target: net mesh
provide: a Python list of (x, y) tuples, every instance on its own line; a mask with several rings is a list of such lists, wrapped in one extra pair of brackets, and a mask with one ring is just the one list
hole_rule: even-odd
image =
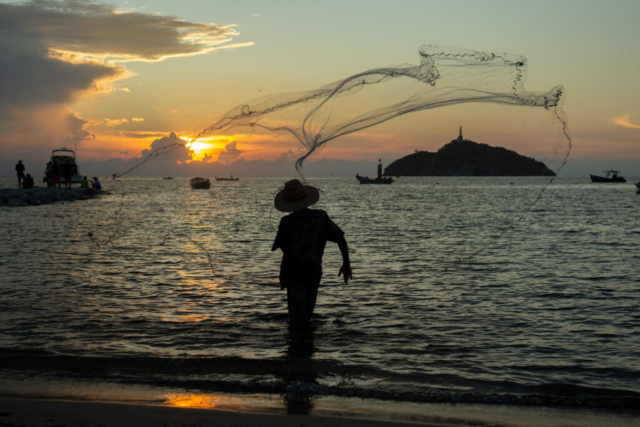
[[(384, 176), (474, 177), (521, 176), (538, 177), (536, 190), (511, 191), (510, 199), (499, 205), (467, 200), (457, 196), (455, 181), (442, 182), (434, 181), (429, 189), (432, 203), (451, 205), (446, 216), (424, 209), (420, 223), (431, 231), (434, 242), (443, 234), (450, 240), (452, 229), (468, 242), (451, 250), (442, 250), (435, 255), (433, 265), (442, 271), (474, 257), (500, 238), (532, 208), (567, 160), (571, 147), (571, 139), (563, 110), (564, 90), (561, 85), (544, 92), (525, 91), (527, 60), (519, 55), (486, 53), (445, 46), (424, 45), (419, 50), (419, 64), (377, 68), (361, 72), (314, 90), (276, 94), (255, 99), (236, 106), (201, 131), (187, 143), (179, 138), (167, 139), (115, 173), (112, 178), (117, 179), (155, 160), (187, 152), (190, 144), (205, 136), (230, 134), (265, 135), (281, 135), (300, 144), (305, 153), (295, 161), (295, 168), (304, 181), (304, 164), (309, 157), (329, 144), (335, 147), (354, 146), (366, 157), (377, 136), (385, 135), (387, 148), (413, 139), (419, 148), (413, 153), (384, 167)], [(118, 236), (125, 228), (122, 214), (123, 200), (115, 217), (111, 234), (101, 237), (92, 237), (97, 244), (117, 247)], [(159, 234), (157, 242), (144, 245), (144, 249), (165, 244), (168, 236), (180, 237), (198, 246), (197, 241), (174, 231)], [(474, 234), (466, 237), (464, 230), (477, 220), (483, 223), (473, 225)], [(442, 141), (459, 129), (458, 137), (443, 145)], [(463, 135), (461, 125), (470, 130), (472, 135)], [(214, 262), (207, 251), (212, 270)]]

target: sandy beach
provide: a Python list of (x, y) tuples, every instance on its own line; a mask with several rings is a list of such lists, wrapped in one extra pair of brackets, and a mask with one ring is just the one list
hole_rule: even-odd
[[(333, 417), (298, 415), (254, 413), (244, 413), (222, 410), (167, 407), (125, 404), (34, 399), (23, 399), (1, 398), (0, 403), (0, 426), (69, 427), (91, 426), (112, 427), (166, 427), (173, 426), (192, 427), (224, 427), (228, 426), (259, 427), (282, 426), (301, 427), (317, 427), (340, 426), (358, 427), (362, 426), (383, 427), (404, 426), (414, 424), (408, 421), (404, 422), (382, 421), (350, 417)], [(436, 427), (447, 427), (453, 424), (433, 423), (420, 423), (418, 424)]]

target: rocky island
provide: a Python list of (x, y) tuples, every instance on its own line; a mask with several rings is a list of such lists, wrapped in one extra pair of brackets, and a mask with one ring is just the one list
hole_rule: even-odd
[(543, 163), (501, 147), (493, 147), (486, 144), (473, 142), (462, 137), (462, 128), (460, 128), (460, 135), (434, 153), (426, 151), (419, 151), (392, 162), (384, 171), (384, 176), (555, 176), (554, 172)]

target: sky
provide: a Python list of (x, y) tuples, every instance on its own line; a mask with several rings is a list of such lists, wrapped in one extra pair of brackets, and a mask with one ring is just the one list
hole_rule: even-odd
[[(296, 176), (294, 162), (307, 151), (295, 139), (282, 135), (230, 132), (193, 140), (197, 134), (231, 109), (250, 100), (279, 93), (312, 90), (371, 68), (419, 63), (418, 50), (422, 44), (446, 45), (487, 52), (507, 52), (528, 58), (526, 90), (544, 92), (563, 84), (572, 149), (563, 176), (583, 176), (614, 168), (629, 176), (640, 176), (640, 85), (639, 80), (640, 2), (634, 1), (394, 1), (166, 1), (162, 0), (101, 2), (47, 0), (0, 3), (0, 175), (11, 176), (18, 158), (38, 177), (54, 148), (74, 148), (81, 171), (93, 175), (112, 175), (161, 146), (174, 143), (190, 145), (132, 172), (145, 175), (211, 175)], [(518, 137), (499, 124), (488, 126), (485, 117), (492, 110), (476, 106), (404, 118), (332, 141), (308, 158), (305, 173), (311, 176), (375, 174), (374, 163), (381, 158), (385, 164), (420, 149), (434, 151), (457, 136), (461, 124), (468, 139), (498, 145)], [(536, 113), (514, 113), (513, 118), (523, 116), (522, 132), (533, 140), (539, 120)], [(532, 141), (520, 154), (546, 159), (542, 148)]]

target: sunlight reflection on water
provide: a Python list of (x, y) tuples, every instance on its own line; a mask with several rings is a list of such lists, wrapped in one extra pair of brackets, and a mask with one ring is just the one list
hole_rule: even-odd
[[(387, 383), (427, 384), (431, 387), (500, 389), (547, 384), (565, 384), (639, 391), (640, 375), (636, 362), (640, 351), (637, 268), (640, 229), (639, 200), (632, 185), (594, 186), (581, 180), (559, 179), (518, 226), (474, 259), (441, 275), (437, 271), (481, 247), (517, 217), (536, 195), (542, 181), (531, 178), (482, 179), (402, 178), (393, 186), (359, 186), (354, 179), (310, 179), (327, 194), (319, 203), (345, 231), (352, 253), (354, 280), (346, 287), (337, 276), (341, 258), (335, 245), (327, 247), (317, 313), (313, 356), (298, 361), (308, 370), (324, 372), (316, 381), (329, 383), (330, 374), (364, 384), (384, 378)], [(86, 233), (109, 234), (114, 230), (112, 219), (121, 199), (118, 193), (89, 201), (12, 209), (0, 208), (4, 244), (0, 247), (3, 294), (0, 335), (3, 349), (45, 351), (63, 355), (136, 358), (197, 357), (249, 359), (260, 363), (265, 376), (280, 372), (269, 364), (279, 361), (288, 345), (285, 296), (277, 282), (280, 254), (269, 251), (281, 213), (272, 210), (271, 195), (284, 180), (248, 179), (212, 186), (211, 190), (191, 191), (186, 179), (129, 179), (123, 180), (127, 188), (121, 233), (116, 243), (128, 257), (124, 258), (111, 248), (92, 245)], [(189, 240), (171, 235), (166, 244), (139, 251), (162, 240), (169, 229), (202, 243), (212, 255), (215, 273), (210, 270), (206, 255)], [(228, 372), (243, 373), (248, 367), (232, 361)]]

